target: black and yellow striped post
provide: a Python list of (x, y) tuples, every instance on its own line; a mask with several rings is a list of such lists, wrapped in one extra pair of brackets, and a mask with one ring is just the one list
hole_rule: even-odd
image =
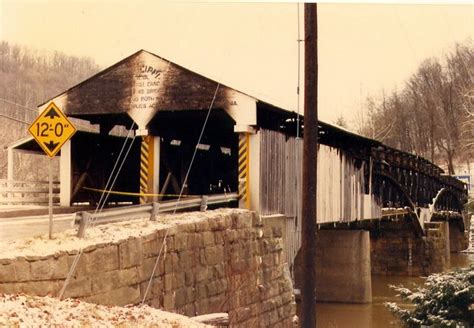
[[(141, 144), (140, 161), (140, 194), (144, 194), (151, 193), (151, 186), (153, 182), (153, 136), (143, 136)], [(144, 204), (147, 203), (147, 196), (141, 195), (140, 198), (140, 204)]]
[(250, 203), (249, 172), (249, 162), (250, 156), (249, 149), (250, 151), (249, 142), (249, 133), (240, 133), (239, 136), (238, 171), (239, 191), (239, 207), (243, 208), (250, 209)]

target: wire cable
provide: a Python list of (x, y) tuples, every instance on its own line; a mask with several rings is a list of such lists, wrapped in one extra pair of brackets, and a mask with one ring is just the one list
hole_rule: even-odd
[[(78, 252), (78, 253), (75, 257), (62, 288), (60, 291), (58, 298), (61, 300), (69, 283), (71, 278), (74, 273), (78, 263), (83, 253), (83, 248), (81, 247)], [(92, 225), (96, 219), (94, 215), (101, 211), (108, 197), (108, 194), (103, 201), (101, 208), (100, 200), (95, 210), (94, 214), (90, 220), (86, 222), (85, 227), (85, 231)], [(123, 165), (127, 158), (130, 150), (136, 137), (135, 135), (130, 143), (126, 153), (122, 161), (120, 166), (113, 179), (111, 188), (112, 188), (123, 166)], [(115, 163), (114, 168), (109, 176), (108, 183), (109, 183), (114, 173), (115, 169), (117, 165), (120, 160), (120, 157), (124, 150), (128, 140), (134, 124), (132, 124), (132, 127), (127, 135), (124, 142), (120, 153)], [(101, 197), (101, 201), (103, 198), (104, 192)]]
[[(194, 151), (193, 155), (191, 160), (181, 188), (180, 193), (173, 211), (173, 214), (175, 214), (180, 200), (187, 182), (198, 148), (197, 148), (200, 143), (206, 127), (213, 106), (220, 86), (220, 84), (218, 83), (211, 102), (204, 122), (197, 142)], [(146, 289), (142, 299), (141, 304), (142, 305), (144, 304), (153, 280), (154, 275), (160, 259), (162, 253), (165, 246), (168, 233), (170, 229), (168, 227), (165, 233), (161, 247), (156, 260)]]

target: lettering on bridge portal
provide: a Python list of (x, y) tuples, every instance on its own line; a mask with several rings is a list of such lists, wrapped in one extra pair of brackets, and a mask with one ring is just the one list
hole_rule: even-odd
[(163, 78), (164, 68), (158, 67), (148, 64), (140, 64), (137, 68), (134, 78), (135, 82), (133, 87), (132, 87), (130, 107), (132, 111), (139, 110), (154, 109), (158, 100), (160, 88)]

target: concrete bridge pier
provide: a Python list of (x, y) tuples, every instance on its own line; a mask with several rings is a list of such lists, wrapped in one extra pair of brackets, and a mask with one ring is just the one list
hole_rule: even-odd
[[(316, 289), (318, 301), (331, 302), (364, 303), (372, 302), (371, 272), (370, 243), (369, 232), (361, 230), (319, 230), (317, 236), (317, 248), (316, 252), (317, 256)], [(298, 289), (301, 285), (301, 281), (308, 277), (302, 277), (301, 272), (301, 256), (299, 252), (295, 261), (295, 284)]]
[(454, 221), (449, 221), (449, 244), (450, 252), (453, 253), (459, 252), (468, 248), (469, 246), (469, 242), (468, 229), (464, 229), (462, 225), (460, 220), (456, 220)]
[(450, 258), (449, 251), (450, 247), (449, 242), (449, 227), (447, 222), (434, 222), (425, 224), (425, 236), (417, 235), (410, 222), (387, 222), (381, 224), (380, 228), (371, 230), (371, 248), (372, 274), (388, 275), (413, 276), (428, 275), (437, 272), (441, 272), (446, 268)]

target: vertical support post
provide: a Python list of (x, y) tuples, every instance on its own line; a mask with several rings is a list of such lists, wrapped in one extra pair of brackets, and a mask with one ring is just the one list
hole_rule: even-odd
[(205, 195), (201, 196), (201, 198), (200, 211), (203, 212), (207, 210), (207, 206), (208, 196), (206, 195)]
[[(14, 183), (10, 182), (14, 180), (14, 157), (13, 148), (9, 147), (8, 146), (7, 169), (7, 181), (6, 186), (9, 191), (11, 190), (10, 187), (14, 187)], [(9, 198), (13, 198), (14, 196), (12, 192), (8, 192), (7, 194)]]
[(59, 176), (60, 180), (60, 205), (66, 207), (71, 205), (71, 196), (72, 190), (71, 186), (72, 182), (72, 155), (71, 157), (72, 140), (67, 140), (61, 148), (60, 163), (60, 172)]
[(304, 148), (303, 163), (302, 232), (302, 243), (301, 250), (303, 259), (302, 263), (303, 277), (301, 292), (301, 327), (305, 327), (312, 328), (316, 327), (316, 283), (314, 278), (316, 273), (316, 230), (317, 220), (316, 216), (317, 212), (317, 175), (318, 112), (317, 110), (318, 86), (317, 27), (317, 3), (305, 3), (304, 7), (305, 17), (305, 88), (304, 111)]
[(148, 193), (149, 173), (149, 136), (143, 136), (141, 141), (140, 162), (140, 204), (145, 204), (147, 201), (147, 197), (142, 194)]
[(50, 158), (49, 161), (49, 204), (48, 208), (49, 216), (49, 239), (52, 239), (53, 225), (53, 174), (53, 170), (52, 166), (53, 158)]
[[(160, 162), (160, 156), (161, 138), (158, 136), (153, 136), (152, 139), (152, 146), (151, 144), (152, 151), (151, 155), (152, 161), (150, 165), (152, 168), (152, 175), (150, 180), (149, 189), (153, 194), (160, 194), (160, 169), (161, 171)], [(153, 196), (152, 199), (153, 202), (157, 202), (160, 196)]]
[(152, 209), (150, 215), (150, 219), (151, 221), (155, 221), (157, 220), (157, 216), (159, 212), (159, 203), (157, 202), (153, 202), (152, 205)]
[(8, 163), (7, 170), (7, 180), (11, 181), (14, 180), (14, 159), (13, 148), (9, 147), (8, 148), (8, 152), (7, 150), (8, 155), (7, 159)]
[(250, 178), (249, 173), (249, 159), (250, 157), (249, 132), (239, 133), (239, 139), (238, 162), (238, 177), (239, 207), (242, 208), (250, 209), (250, 193), (249, 182)]
[(91, 215), (87, 212), (79, 212), (75, 214), (77, 215), (75, 216), (79, 216), (79, 225), (77, 237), (82, 238), (85, 236), (85, 231), (89, 221), (91, 219)]
[[(140, 195), (140, 204), (144, 204), (150, 202), (154, 202), (158, 201), (158, 196), (156, 196), (159, 192), (159, 175), (160, 167), (159, 169), (160, 155), (160, 136), (148, 136), (142, 136), (140, 152)], [(154, 194), (154, 196), (146, 196), (142, 194)]]
[(261, 193), (260, 186), (260, 164), (261, 160), (260, 149), (260, 140), (261, 136), (259, 131), (255, 131), (255, 132), (249, 135), (249, 175), (248, 185), (249, 191), (249, 197), (250, 199), (249, 206), (252, 211), (260, 212), (260, 197)]

